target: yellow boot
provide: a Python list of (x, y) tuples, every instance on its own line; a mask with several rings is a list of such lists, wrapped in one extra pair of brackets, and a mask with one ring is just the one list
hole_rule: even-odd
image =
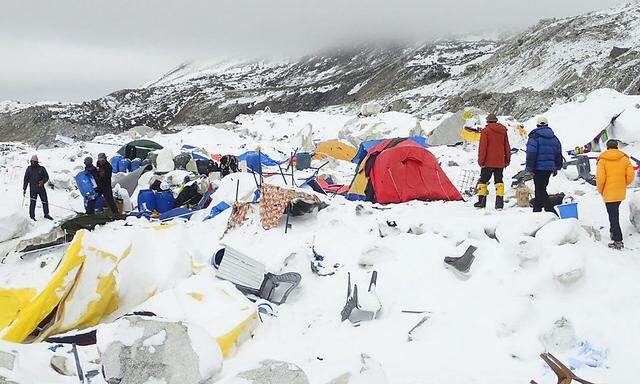
[(486, 184), (478, 184), (478, 201), (474, 206), (474, 207), (479, 208), (485, 208), (486, 206), (486, 202), (488, 191), (488, 185)]
[(495, 185), (496, 191), (496, 198), (495, 209), (498, 210), (502, 210), (504, 207), (504, 198), (505, 188), (504, 183), (499, 183)]

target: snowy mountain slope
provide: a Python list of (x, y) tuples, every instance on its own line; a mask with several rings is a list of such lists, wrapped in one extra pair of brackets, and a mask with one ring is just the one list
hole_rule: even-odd
[(425, 117), (435, 113), (452, 112), (466, 106), (473, 106), (520, 118), (530, 117), (577, 93), (607, 87), (625, 93), (632, 93), (640, 86), (640, 3), (636, 1), (612, 9), (559, 20), (544, 20), (523, 33), (503, 41), (468, 39), (451, 40), (419, 45), (380, 48), (364, 47), (325, 53), (294, 60), (227, 60), (185, 63), (140, 88), (121, 90), (99, 99), (71, 105), (38, 105), (26, 108), (6, 103), (0, 109), (0, 134), (7, 139), (47, 144), (58, 133), (90, 140), (98, 132), (119, 132), (140, 124), (162, 129), (187, 125), (210, 124), (232, 120), (239, 114), (251, 113), (268, 107), (273, 111), (353, 110), (366, 101), (377, 100), (391, 110), (401, 110)]

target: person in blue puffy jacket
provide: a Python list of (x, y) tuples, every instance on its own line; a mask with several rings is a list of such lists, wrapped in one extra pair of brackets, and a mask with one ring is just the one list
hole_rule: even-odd
[(544, 207), (545, 211), (557, 214), (553, 206), (550, 201), (547, 189), (550, 177), (557, 175), (557, 171), (561, 169), (563, 164), (563, 160), (561, 143), (549, 126), (547, 117), (539, 117), (537, 120), (537, 127), (529, 133), (529, 138), (527, 144), (526, 167), (526, 171), (534, 175), (535, 195), (533, 206), (533, 212), (541, 212)]

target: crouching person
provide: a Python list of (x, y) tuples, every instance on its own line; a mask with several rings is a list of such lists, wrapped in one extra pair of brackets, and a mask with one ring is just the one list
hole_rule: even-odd
[(608, 247), (620, 250), (624, 248), (623, 237), (619, 221), (619, 210), (621, 202), (625, 200), (627, 186), (633, 182), (635, 176), (633, 167), (628, 156), (618, 149), (618, 142), (610, 139), (607, 143), (607, 150), (599, 156), (596, 177), (597, 188), (605, 203), (610, 223), (610, 231), (612, 242)]
[(478, 158), (478, 162), (481, 168), (480, 180), (478, 187), (478, 202), (473, 205), (477, 208), (485, 208), (488, 192), (488, 185), (492, 176), (494, 180), (496, 192), (496, 196), (495, 209), (503, 209), (504, 205), (504, 197), (505, 189), (503, 181), (503, 174), (504, 168), (510, 164), (511, 156), (511, 150), (506, 127), (499, 123), (495, 114), (490, 114), (487, 118), (487, 125), (482, 132), (479, 147)]

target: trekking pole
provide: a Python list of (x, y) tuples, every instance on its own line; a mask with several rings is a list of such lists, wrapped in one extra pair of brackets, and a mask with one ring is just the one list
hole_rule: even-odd
[(78, 354), (77, 347), (75, 343), (73, 343), (72, 346), (72, 351), (75, 359), (76, 367), (80, 383), (85, 384), (84, 376)]

